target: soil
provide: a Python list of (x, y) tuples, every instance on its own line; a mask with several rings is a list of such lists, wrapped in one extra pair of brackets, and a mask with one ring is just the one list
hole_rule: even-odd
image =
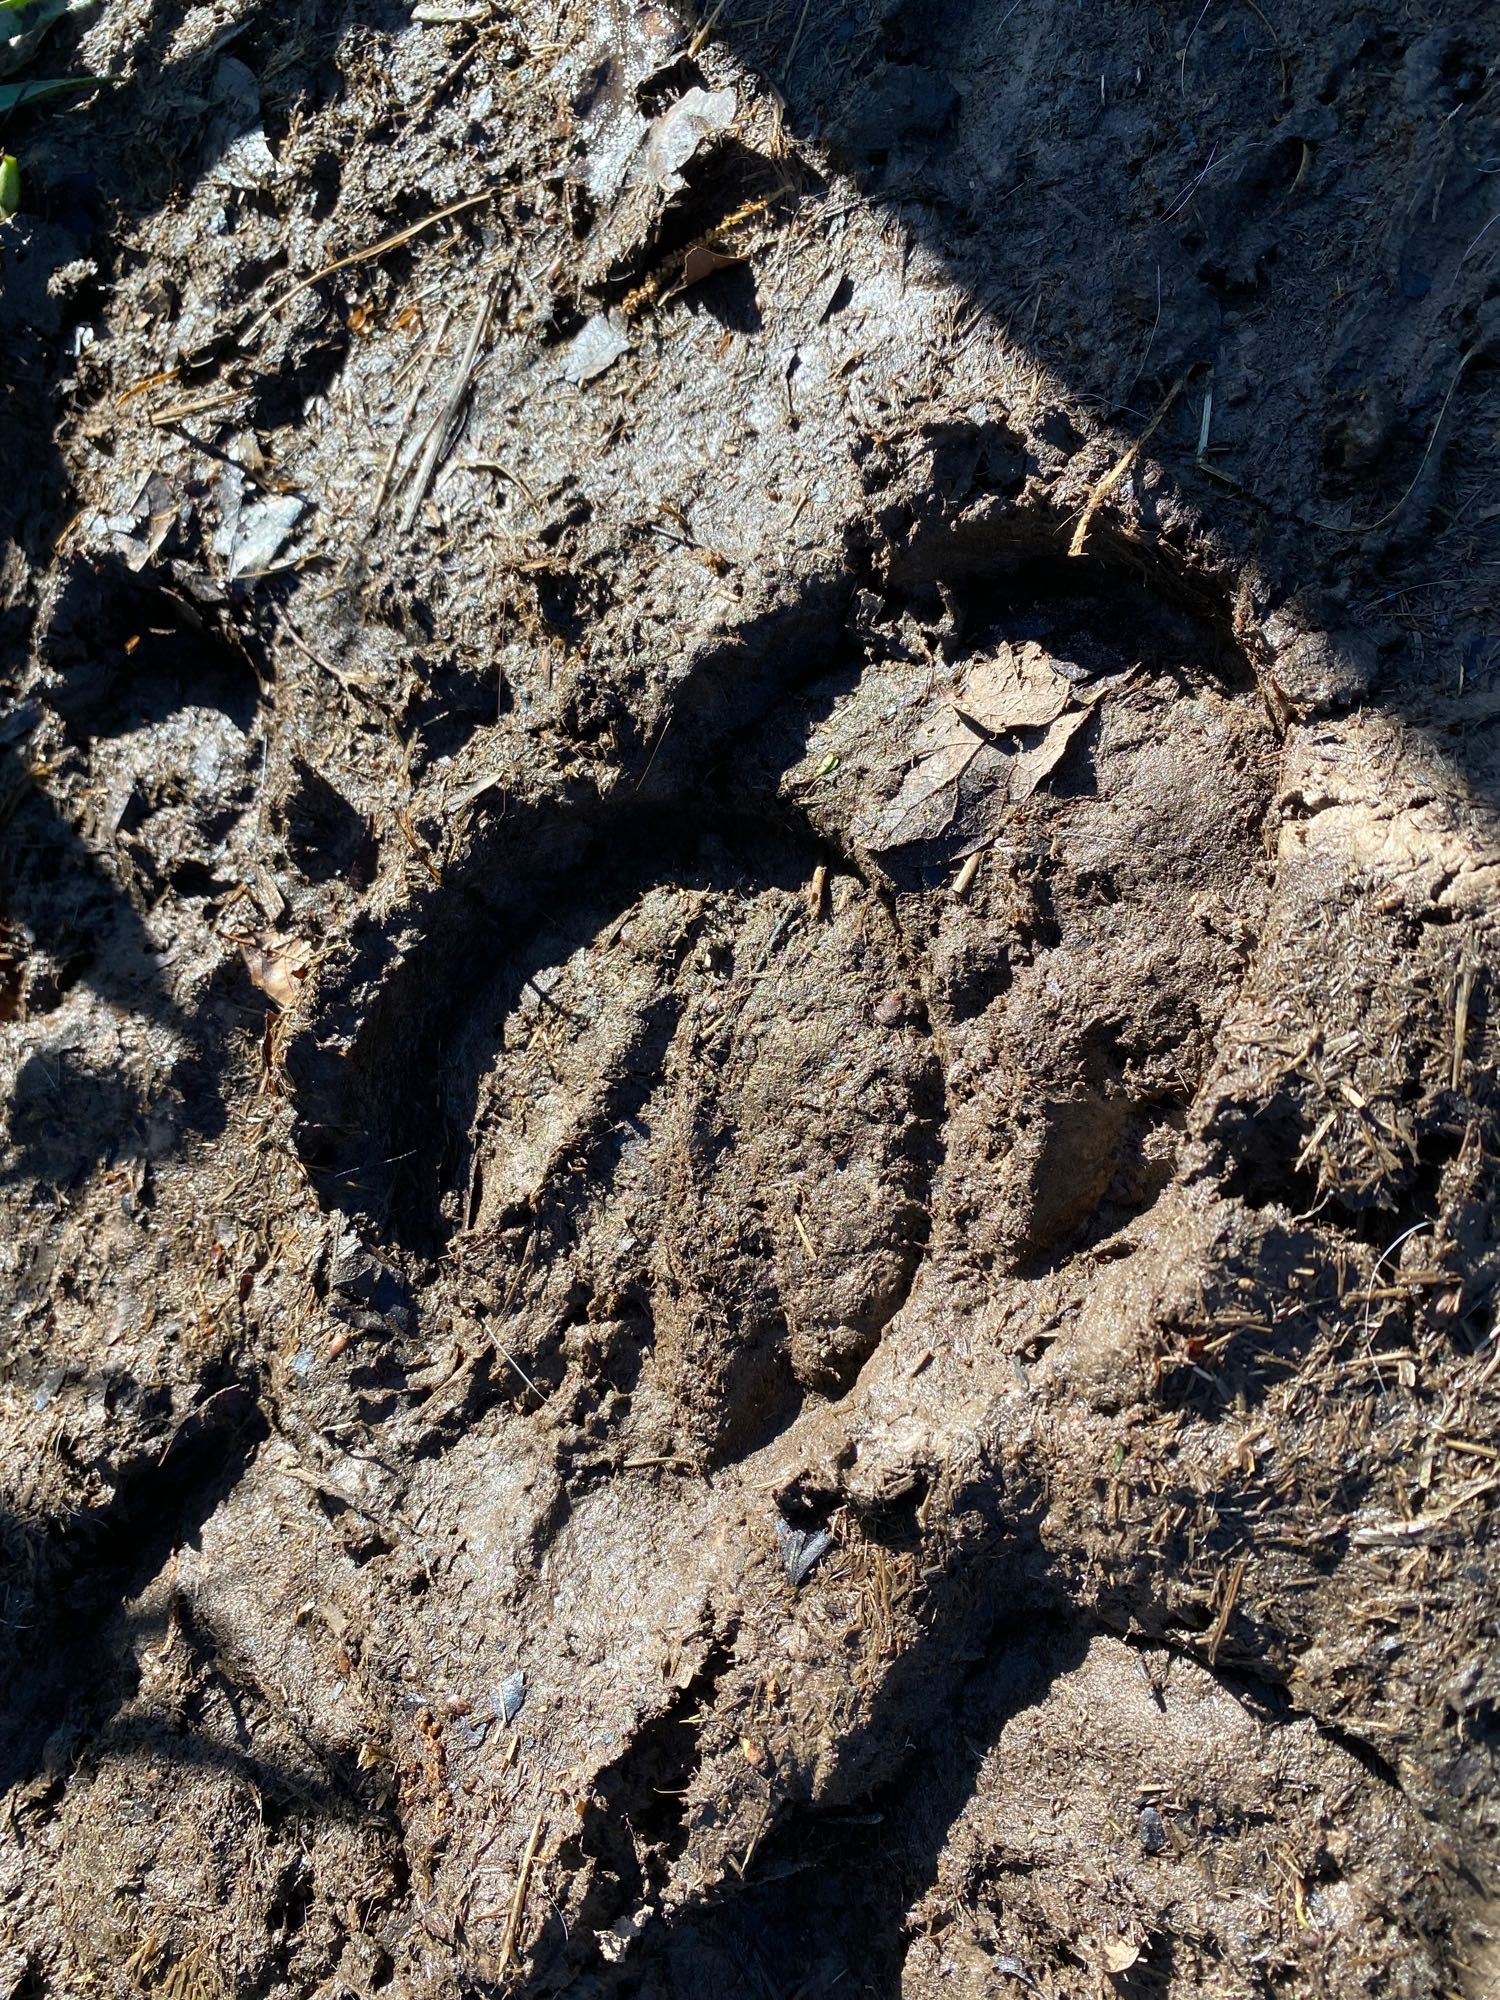
[(824, 0), (712, 6), (107, 0), (54, 29), (45, 67), (113, 80), (73, 107), (13, 120), (26, 206), (1, 232), (0, 1194), (7, 1331), (0, 1352), (0, 1996), (972, 1997), (1488, 1996), (1500, 1993), (1496, 911), (1500, 906), (1499, 45), (1440, 5)]

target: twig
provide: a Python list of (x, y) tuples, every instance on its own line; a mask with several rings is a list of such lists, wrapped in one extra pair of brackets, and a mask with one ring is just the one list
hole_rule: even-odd
[(1083, 552), (1089, 529), (1098, 510), (1108, 496), (1130, 472), (1144, 446), (1165, 418), (1188, 379), (1188, 370), (1172, 386), (1163, 402), (1144, 430), (1124, 454), (1091, 491), (1070, 543), (1068, 557), (1079, 557)]
[(697, 30), (689, 44), (688, 53), (690, 59), (696, 60), (711, 37), (724, 11), (727, 0), (717, 0), (710, 14)]
[(400, 523), (401, 533), (409, 533), (425, 500), (438, 464), (449, 445), (455, 422), (472, 385), (474, 369), (480, 346), (487, 331), (502, 276), (497, 272), (486, 289), (467, 344), (459, 362), (453, 386), (430, 431)]
[(1473, 962), (1466, 962), (1461, 969), (1455, 999), (1450, 1087), (1456, 1092), (1461, 1084), (1471, 1004), (1477, 969)]
[(518, 1879), (500, 1946), (500, 1964), (503, 1969), (516, 1962), (516, 1943), (522, 1920), (534, 1861), (543, 1833), (544, 1815), (538, 1813), (524, 1854)]
[(141, 394), (176, 380), (181, 372), (176, 366), (154, 374), (137, 382), (131, 387), (116, 397), (114, 408), (118, 409)]
[(1234, 1609), (1248, 1561), (1248, 1555), (1240, 1555), (1228, 1578), (1223, 1601), (1208, 1640), (1207, 1657), (1209, 1665), (1213, 1666)]
[(265, 308), (238, 336), (241, 345), (246, 344), (295, 297), (340, 270), (381, 255), (402, 246), (438, 223), (493, 200), (499, 189), (489, 189), (449, 205), (361, 249), (335, 260), (309, 276), (296, 282), (290, 289)]
[(521, 491), (534, 507), (540, 510), (541, 500), (525, 478), (501, 461), (483, 458), (471, 458), (461, 462), (452, 469), (463, 471), (481, 471), (493, 473), (514, 485)]
[(249, 394), (244, 387), (221, 392), (191, 401), (178, 403), (149, 414), (148, 421), (154, 427), (168, 427), (187, 417), (202, 414), (234, 404)]

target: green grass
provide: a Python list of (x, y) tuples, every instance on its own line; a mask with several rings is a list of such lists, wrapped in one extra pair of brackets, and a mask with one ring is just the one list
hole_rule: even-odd
[[(63, 78), (38, 78), (21, 72), (27, 71), (43, 38), (57, 19), (90, 0), (0, 0), (0, 121), (33, 104), (92, 88), (104, 79), (91, 76)], [(0, 154), (0, 220), (14, 215), (20, 207), (22, 194), (20, 166), (14, 154), (4, 152)]]

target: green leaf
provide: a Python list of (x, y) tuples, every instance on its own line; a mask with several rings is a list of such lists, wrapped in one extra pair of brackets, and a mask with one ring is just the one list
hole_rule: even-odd
[(83, 10), (93, 0), (0, 0), (0, 74), (12, 74), (28, 62), (53, 24), (66, 13)]
[(21, 178), (17, 159), (13, 154), (0, 155), (0, 219), (7, 219), (15, 214), (19, 208), (21, 196)]
[(0, 116), (6, 116), (27, 105), (66, 93), (93, 88), (106, 80), (93, 76), (82, 76), (73, 78), (49, 80), (30, 80), (19, 83), (0, 84)]
[(0, 38), (8, 38), (49, 25), (74, 6), (79, 4), (79, 0), (0, 0)]

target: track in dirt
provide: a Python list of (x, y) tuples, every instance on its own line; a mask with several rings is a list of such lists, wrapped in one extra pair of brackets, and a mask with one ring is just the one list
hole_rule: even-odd
[[(738, 1458), (788, 1428), (807, 1398), (845, 1394), (908, 1296), (931, 1246), (1036, 1269), (1155, 1198), (1181, 1142), (1181, 1121), (1248, 950), (1268, 741), (1250, 676), (1211, 600), (1117, 558), (1058, 563), (1053, 523), (1010, 518), (866, 550), (844, 602), (814, 603), (695, 665), (615, 790), (518, 804), (480, 782), (458, 805), (478, 818), (459, 870), (427, 892), (384, 969), (375, 939), (320, 1007), (318, 1033), (291, 1048), (305, 1151), (326, 1201), (357, 1223), (373, 1255), (409, 1261), (401, 1311), (417, 1313), (434, 1256), (479, 1322), (505, 1324), (513, 1395), (552, 1395), (582, 1340), (602, 1399), (589, 1427), (616, 1459), (685, 1449)], [(1072, 704), (1061, 764), (1039, 792), (1025, 760), (1046, 752), (1045, 718), (963, 749), (963, 691), (996, 660), (1033, 662), (1057, 708)], [(1001, 445), (982, 432), (941, 440), (942, 462), (994, 463)], [(967, 862), (998, 885), (989, 896), (952, 891)], [(1006, 1195), (978, 1191), (998, 1168)]]
[[(1484, 978), (1448, 972), (1472, 941), (1447, 897), (1479, 847), (1447, 778), (1493, 799), (1493, 770), (1460, 702), (1427, 730), (1431, 688), (1489, 671), (1483, 603), (1424, 626), (1430, 577), (1482, 573), (1480, 446), (1493, 387), (1472, 302), (1490, 270), (1486, 70), (1459, 29), (1372, 24), (1368, 10), (1160, 10), (850, 4), (807, 16), (794, 4), (718, 30), (787, 88), (776, 104), (714, 43), (639, 80), (676, 28), (660, 8), (579, 16), (580, 46), (463, 25), (376, 42), (346, 9), (257, 8), (166, 61), (167, 16), (140, 42), (164, 94), (118, 93), (127, 121), (189, 90), (184, 147), (145, 160), (127, 253), (54, 302), (56, 410), (85, 413), (29, 489), (47, 706), (70, 761), (18, 824), (59, 866), (0, 945), (0, 1007), (58, 1008), (27, 1074), (8, 1195), (38, 1248), (25, 1365), (62, 1390), (21, 1435), (59, 1509), (123, 1468), (121, 1535), (161, 1507), (189, 1536), (151, 1584), (111, 1556), (86, 1607), (120, 1599), (121, 1726), (93, 1727), (90, 1650), (68, 1655), (81, 1761), (37, 1796), (26, 1883), (126, 1882), (184, 1981), (208, 1919), (242, 1990), (489, 1980), (529, 1826), (544, 1824), (524, 1942), (534, 1977), (697, 1994), (750, 1978), (789, 1988), (1232, 1990), (1236, 1978), (1435, 1992), (1449, 1865), (1419, 1825), (1475, 1827), (1488, 1811), (1484, 1487), (1462, 1430), (1492, 1244), (1483, 1160)], [(49, 573), (68, 475), (106, 511), (160, 458), (181, 532), (146, 576), (205, 564), (240, 427), (277, 478), (291, 468), (354, 589), (326, 591), (317, 564), (238, 583), (202, 633), (172, 592), (126, 582), (94, 522)], [(578, 275), (612, 218), (580, 192), (600, 106), (654, 116), (699, 82), (738, 91), (746, 125), (587, 298)], [(548, 241), (543, 300), (511, 294), (465, 421), (488, 471), (453, 467), (411, 533), (367, 533), (362, 499), (421, 366), (445, 398), (464, 315), (533, 234)], [(224, 1490), (201, 1461), (155, 1464), (209, 1339), (231, 1348), (271, 1433)], [(954, 720), (1032, 649), (1067, 682), (1064, 752), (1029, 796), (1015, 766), (1046, 743)], [(332, 947), (306, 1010), (269, 1023), (218, 926), (226, 903)], [(1371, 807), (1399, 853), (1414, 795), (1439, 799), (1450, 872), (1428, 903), (1317, 844)], [(450, 232), (313, 285), (242, 354), (231, 338), (279, 282), (469, 191), (472, 172), (494, 191)], [(229, 129), (196, 141), (236, 63), (258, 80), (279, 177), (256, 191), (213, 191)], [(170, 1033), (175, 1119), (119, 1197), (120, 1131), (156, 1101), (98, 996)], [(611, 376), (557, 385), (569, 336), (626, 290), (655, 300)], [(745, 263), (677, 294), (678, 252), (776, 182)], [(229, 747), (219, 798), (188, 796), (164, 743), (198, 729)], [(1059, 555), (1094, 484), (1166, 409), (1077, 563)], [(69, 1940), (73, 1984), (148, 1948), (104, 1914)], [(1352, 629), (1390, 603), (1433, 650), (1406, 669)], [(802, 1590), (778, 1561), (776, 1518), (835, 1538)], [(54, 216), (34, 231), (32, 289), (79, 252)], [(145, 414), (201, 390), (230, 400), (171, 434)], [(188, 1327), (131, 1318), (140, 1293), (196, 1302)], [(528, 1705), (511, 1732), (494, 1689), (525, 1666)], [(180, 343), (184, 381), (123, 403)], [(1397, 532), (1318, 539), (1309, 519), (1386, 522)], [(377, 147), (401, 94), (401, 190)], [(120, 1369), (90, 1372), (101, 1329), (125, 1328)], [(137, 749), (149, 779), (116, 824), (117, 788)], [(363, 1856), (342, 1838), (361, 1798), (380, 1836)], [(294, 1117), (321, 1214), (285, 1143)]]

